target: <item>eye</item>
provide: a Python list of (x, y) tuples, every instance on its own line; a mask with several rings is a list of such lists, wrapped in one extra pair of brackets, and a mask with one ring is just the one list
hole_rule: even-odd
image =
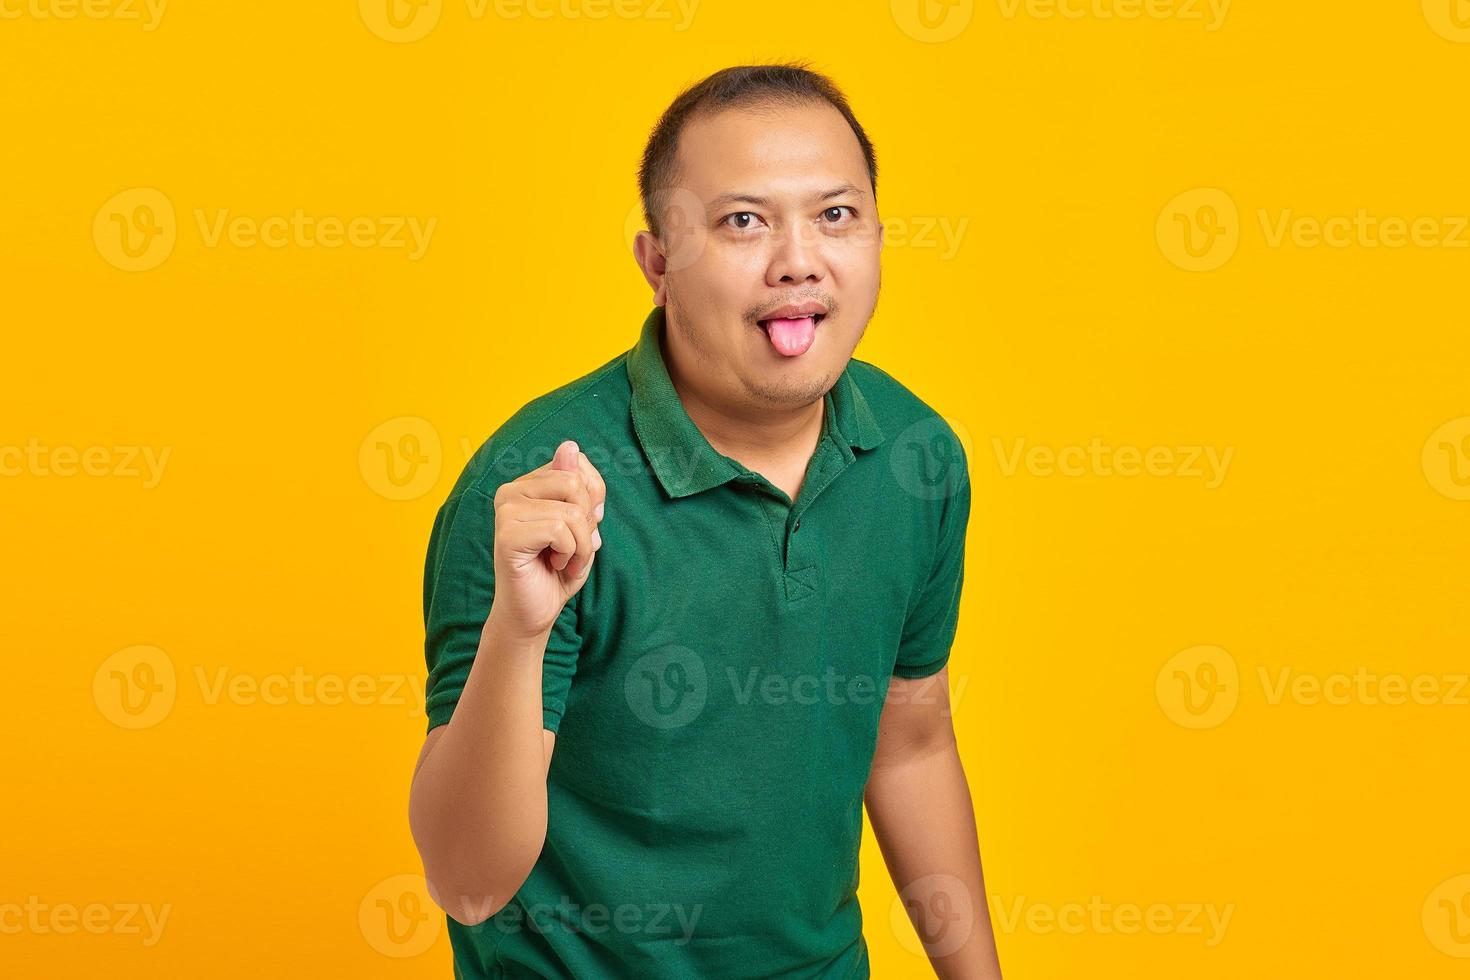
[(834, 206), (827, 209), (823, 212), (823, 216), (827, 223), (836, 223), (842, 220), (842, 212), (851, 212), (855, 217), (855, 210), (849, 206)]
[(722, 221), (724, 224), (737, 230), (745, 230), (754, 226), (754, 222), (758, 217), (752, 212), (736, 212), (726, 216)]

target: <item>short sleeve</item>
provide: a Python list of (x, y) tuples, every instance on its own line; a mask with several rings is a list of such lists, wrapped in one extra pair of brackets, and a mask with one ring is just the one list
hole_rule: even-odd
[[(455, 490), (438, 511), (430, 537), (424, 575), (425, 656), (428, 672), (425, 694), (429, 730), (448, 722), (453, 714), (478, 651), (481, 634), (494, 599), (494, 501), (482, 491), (469, 487)], [(560, 611), (549, 638), (543, 665), (543, 723), (545, 728), (557, 732), (575, 671), (580, 642), (576, 624), (576, 596)]]
[(906, 619), (893, 673), (900, 678), (922, 678), (938, 672), (947, 663), (957, 626), (964, 574), (965, 543), (971, 499), (970, 480), (960, 480), (954, 492), (944, 500), (935, 559), (926, 583)]

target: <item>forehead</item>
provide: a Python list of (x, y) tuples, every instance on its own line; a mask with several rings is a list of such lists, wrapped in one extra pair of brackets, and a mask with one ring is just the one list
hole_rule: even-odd
[(870, 183), (866, 162), (857, 138), (841, 113), (824, 101), (794, 105), (753, 109), (730, 109), (697, 117), (686, 124), (680, 136), (677, 155), (678, 183), (705, 200), (728, 191), (802, 193), (819, 184), (824, 188), (846, 181), (870, 194)]

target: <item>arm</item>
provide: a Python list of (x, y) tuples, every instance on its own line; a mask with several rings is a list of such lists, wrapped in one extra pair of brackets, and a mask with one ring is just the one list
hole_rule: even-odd
[(1000, 980), (1001, 973), (988, 913), (972, 803), (951, 722), (946, 668), (919, 680), (893, 676), (880, 720), (878, 742), (864, 800), (887, 867), (940, 980)]
[[(585, 582), (601, 538), (597, 530), (606, 490), (600, 476), (571, 440), (562, 443), (549, 463), (497, 489), (493, 503), (493, 527), (488, 522), (489, 506), (444, 531), (458, 560), (442, 588), (431, 544), (430, 607), (436, 611), (442, 594), (446, 619), (454, 623), (456, 657), (468, 663), (462, 688), (449, 681), (453, 715), (429, 732), (417, 762), (410, 791), (409, 824), (423, 863), (431, 897), (455, 920), (470, 926), (484, 921), (505, 906), (530, 873), (544, 846), (547, 824), (546, 781), (554, 740), (543, 719), (543, 663), (556, 619)], [(445, 658), (446, 641), (430, 631), (430, 671)], [(490, 606), (482, 625), (474, 611)], [(469, 654), (478, 625), (478, 643)]]
[(541, 661), (548, 636), (520, 638), (502, 628), (493, 609), (484, 627), (478, 652), (453, 719), (429, 732), (416, 765), (410, 793), (410, 825), (434, 899), (455, 920), (470, 926), (498, 913), (527, 878), (544, 844), (547, 821), (546, 779), (555, 736), (542, 728)]

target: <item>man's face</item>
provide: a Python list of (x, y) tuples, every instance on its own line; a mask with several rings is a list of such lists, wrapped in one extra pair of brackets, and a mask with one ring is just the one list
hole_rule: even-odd
[[(666, 352), (678, 375), (705, 395), (733, 407), (798, 408), (820, 399), (845, 368), (875, 308), (879, 288), (882, 233), (864, 156), (853, 132), (837, 109), (822, 102), (759, 110), (729, 110), (689, 121), (679, 140), (677, 185), (660, 205), (661, 240), (641, 231), (634, 249), (659, 305), (665, 306), (670, 326)], [(813, 319), (772, 317), (787, 305), (819, 311)]]

